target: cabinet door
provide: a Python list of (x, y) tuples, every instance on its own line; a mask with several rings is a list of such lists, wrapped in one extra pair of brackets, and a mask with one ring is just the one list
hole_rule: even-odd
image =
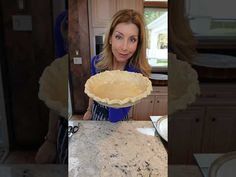
[(148, 96), (148, 97), (143, 99), (140, 103), (136, 104), (133, 109), (133, 119), (136, 120), (150, 120), (150, 117), (149, 116), (153, 115), (152, 112), (153, 114), (153, 109), (154, 101), (155, 97), (153, 96)]
[(143, 0), (117, 0), (117, 11), (123, 9), (132, 9), (136, 10), (142, 14), (143, 12)]
[(91, 11), (92, 17), (91, 15), (92, 26), (95, 27), (106, 27), (109, 22), (110, 21), (112, 16), (116, 11), (116, 0), (90, 0), (91, 6)]
[(168, 107), (167, 103), (168, 99), (167, 100), (167, 95), (158, 95), (156, 96), (155, 97), (153, 111), (153, 115), (166, 115), (168, 114), (167, 109), (167, 105)]
[(204, 114), (204, 107), (192, 107), (177, 113), (168, 116), (169, 121), (168, 124), (168, 137), (169, 135), (168, 144), (168, 160), (169, 164), (193, 164), (194, 162), (193, 153), (201, 152), (201, 142), (203, 126)]
[(203, 146), (203, 150), (204, 152), (217, 153), (222, 153), (232, 151), (236, 149), (236, 137), (235, 139), (236, 131), (236, 106), (232, 107), (214, 106), (215, 107), (211, 107), (207, 108), (207, 117), (205, 125), (205, 129)]

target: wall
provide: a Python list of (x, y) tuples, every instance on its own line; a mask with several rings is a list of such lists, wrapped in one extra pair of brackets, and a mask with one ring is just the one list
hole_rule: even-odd
[[(53, 31), (52, 20), (52, 5), (51, 1), (43, 0), (31, 0), (25, 1), (25, 8), (21, 11), (17, 5), (17, 1), (8, 1), (0, 0), (0, 5), (2, 14), (1, 16), (3, 24), (4, 41), (0, 41), (3, 43), (5, 59), (1, 63), (4, 70), (4, 85), (7, 96), (6, 100), (8, 125), (9, 129), (10, 141), (11, 148), (30, 147), (38, 147), (42, 142), (47, 130), (48, 120), (48, 109), (43, 102), (38, 99), (38, 92), (39, 86), (38, 81), (45, 67), (53, 61), (54, 57)], [(12, 15), (30, 15), (32, 18), (32, 31), (14, 31), (12, 23)]]
[[(72, 102), (72, 106), (73, 114), (82, 114), (86, 111), (88, 104), (88, 96), (84, 92), (84, 87), (85, 83), (90, 76), (90, 54), (89, 35), (88, 4), (88, 0), (70, 0), (69, 3), (69, 47), (70, 69), (69, 67), (70, 74), (71, 96)], [(73, 58), (77, 56), (78, 57), (82, 57), (82, 64), (73, 64)], [(78, 55), (75, 54), (77, 50)]]

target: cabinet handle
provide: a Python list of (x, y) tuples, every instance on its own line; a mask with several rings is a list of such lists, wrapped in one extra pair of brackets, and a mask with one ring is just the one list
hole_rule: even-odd
[(151, 104), (153, 101), (150, 101)]
[(216, 118), (214, 116), (212, 119), (212, 122), (215, 122), (216, 120)]
[(157, 100), (157, 104), (158, 103), (161, 101)]
[(196, 122), (198, 123), (200, 120), (199, 118), (196, 118), (195, 121)]

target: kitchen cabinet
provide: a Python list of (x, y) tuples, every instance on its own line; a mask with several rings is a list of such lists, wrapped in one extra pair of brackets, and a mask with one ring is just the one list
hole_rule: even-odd
[(141, 100), (140, 102), (133, 106), (133, 110), (132, 119), (135, 120), (150, 120), (150, 116), (159, 115), (166, 115), (167, 113), (167, 102), (168, 98), (167, 91), (167, 87), (153, 87), (153, 89), (152, 93), (148, 97)]
[(236, 131), (236, 106), (226, 107), (212, 106), (208, 108), (207, 108), (205, 124), (207, 126), (204, 133), (205, 137), (203, 141), (203, 152), (220, 153), (232, 151), (236, 149), (236, 137), (235, 139)]
[(141, 99), (141, 102), (136, 104), (133, 108), (133, 114), (132, 119), (135, 120), (150, 120), (149, 116), (151, 116), (153, 111), (153, 107), (155, 99), (155, 96), (151, 96), (153, 95), (149, 96), (148, 97), (143, 99), (142, 101)]
[(169, 164), (191, 164), (195, 163), (193, 156), (193, 153), (223, 153), (235, 150), (236, 148), (236, 139), (234, 138), (236, 133), (236, 107), (235, 92), (232, 91), (235, 90), (236, 84), (215, 84), (204, 84), (200, 85), (201, 91), (201, 95), (197, 98), (195, 102), (186, 109), (173, 114), (169, 116), (169, 143), (168, 141)]
[(179, 164), (190, 163), (194, 162), (193, 161), (192, 153), (200, 151), (201, 147), (201, 141), (203, 126), (205, 109), (202, 107), (191, 107), (186, 110), (182, 111), (179, 112), (169, 116), (168, 129), (169, 129), (168, 134), (169, 138), (168, 141), (168, 150), (169, 158), (168, 160), (170, 164), (174, 164), (177, 163)]
[(116, 11), (116, 0), (91, 0), (91, 7), (90, 5), (91, 11), (91, 17), (92, 27), (106, 27), (106, 26), (109, 22), (112, 16)]
[(143, 13), (143, 0), (127, 0), (129, 1), (125, 0), (117, 0), (117, 11), (123, 9), (134, 9), (140, 12), (141, 13)]
[(89, 2), (91, 17), (92, 27), (105, 28), (107, 28), (106, 27), (114, 13), (122, 9), (134, 9), (140, 12), (141, 13), (143, 13), (143, 0), (128, 0), (130, 1), (124, 0), (90, 0)]
[(155, 96), (154, 102), (154, 106), (152, 115), (166, 115), (168, 114), (167, 110), (168, 100), (167, 95), (157, 95), (159, 96)]

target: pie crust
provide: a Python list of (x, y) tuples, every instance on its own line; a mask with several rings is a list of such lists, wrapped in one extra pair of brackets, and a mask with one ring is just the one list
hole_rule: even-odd
[(152, 85), (150, 80), (146, 77), (139, 73), (128, 72), (126, 71), (114, 70), (112, 71), (107, 71), (97, 74), (93, 76), (88, 79), (85, 85), (85, 92), (89, 97), (103, 105), (110, 107), (119, 108), (131, 106), (137, 103), (143, 98), (147, 97), (151, 93), (152, 89)]
[(39, 80), (39, 89), (38, 96), (40, 100), (44, 101), (44, 102), (47, 106), (49, 109), (54, 111), (59, 115), (65, 118), (68, 118), (68, 68), (68, 55), (64, 55), (64, 56), (53, 61), (50, 65), (45, 68)]

